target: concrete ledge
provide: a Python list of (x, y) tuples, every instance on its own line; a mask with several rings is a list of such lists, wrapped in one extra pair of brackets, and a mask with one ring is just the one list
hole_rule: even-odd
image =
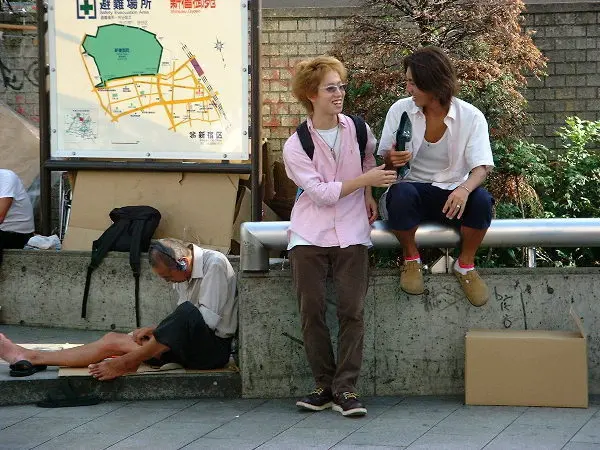
[(6, 381), (0, 381), (0, 406), (34, 403), (45, 399), (50, 391), (58, 388), (63, 383), (68, 382), (78, 392), (97, 395), (104, 400), (119, 401), (180, 399), (203, 398), (236, 398), (240, 396), (241, 388), (241, 376), (237, 373), (211, 373), (209, 374), (162, 374), (127, 376), (108, 382), (100, 382), (90, 377), (35, 378)]
[[(87, 319), (81, 319), (81, 308), (87, 267), (91, 256), (90, 252), (6, 250), (3, 264), (0, 268), (0, 323), (110, 331), (129, 331), (135, 327), (135, 308), (134, 281), (130, 267), (128, 254), (113, 252), (108, 255), (92, 276)], [(147, 256), (143, 253), (140, 283), (140, 312), (142, 325), (157, 324), (174, 309), (177, 299), (171, 286), (154, 275), (147, 261)], [(231, 261), (234, 269), (238, 268), (238, 258)]]
[[(14, 378), (9, 376), (8, 364), (0, 360), (0, 406), (33, 403), (45, 399), (50, 391), (58, 388), (62, 383), (69, 383), (76, 392), (94, 394), (105, 400), (149, 400), (203, 398), (209, 397), (226, 398), (239, 397), (241, 393), (241, 377), (239, 373), (227, 371), (195, 374), (165, 373), (129, 376), (108, 382), (100, 382), (91, 377), (58, 377), (58, 367), (50, 367), (46, 370), (25, 378)], [(16, 342), (36, 344), (65, 343), (88, 343), (100, 337), (103, 333), (99, 332), (52, 328), (40, 328), (0, 325), (0, 331)]]
[[(491, 288), (492, 298), (486, 306), (477, 309), (467, 302), (456, 279), (451, 275), (425, 275), (426, 292), (419, 296), (409, 296), (400, 290), (397, 270), (373, 270), (365, 306), (365, 345), (362, 375), (358, 387), (362, 395), (423, 395), (462, 394), (464, 389), (464, 336), (468, 329), (555, 329), (577, 330), (568, 315), (570, 306), (575, 304), (589, 325), (589, 390), (591, 394), (600, 393), (600, 341), (595, 326), (600, 320), (600, 269), (537, 269), (480, 270), (481, 274)], [(293, 294), (289, 269), (279, 269), (260, 274), (243, 273), (240, 278), (240, 364), (242, 372), (242, 397), (280, 397), (297, 396), (313, 388), (313, 382), (305, 357), (300, 328), (297, 302)], [(335, 344), (337, 333), (332, 288), (328, 293), (328, 321)]]

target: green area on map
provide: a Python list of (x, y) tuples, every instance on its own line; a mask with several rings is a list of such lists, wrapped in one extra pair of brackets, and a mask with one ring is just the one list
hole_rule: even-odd
[(86, 53), (94, 59), (101, 79), (100, 87), (110, 80), (141, 75), (155, 75), (159, 72), (159, 68), (163, 47), (157, 40), (156, 35), (140, 28), (114, 24), (98, 27), (96, 36), (86, 35), (82, 45)]

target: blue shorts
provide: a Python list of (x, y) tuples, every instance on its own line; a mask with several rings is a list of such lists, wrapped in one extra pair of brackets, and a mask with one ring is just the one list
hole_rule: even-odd
[(487, 190), (481, 187), (477, 188), (469, 195), (465, 209), (461, 219), (448, 219), (442, 212), (443, 207), (452, 190), (447, 190), (436, 187), (429, 183), (407, 182), (400, 182), (390, 187), (386, 199), (386, 203), (388, 214), (388, 222), (391, 229), (403, 231), (412, 229), (423, 222), (435, 222), (454, 227), (464, 226), (476, 229), (487, 229), (491, 223), (494, 200)]

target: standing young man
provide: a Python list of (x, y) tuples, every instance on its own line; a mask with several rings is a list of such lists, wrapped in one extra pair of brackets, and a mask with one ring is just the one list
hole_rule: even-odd
[[(292, 82), (293, 94), (308, 111), (307, 127), (314, 146), (314, 153), (311, 158), (303, 147), (296, 131), (284, 145), (283, 156), (287, 174), (303, 191), (292, 209), (288, 244), (294, 288), (298, 297), (305, 350), (316, 384), (316, 389), (295, 404), (302, 409), (318, 411), (331, 407), (345, 416), (365, 415), (367, 411), (357, 397), (356, 384), (361, 369), (364, 334), (363, 309), (368, 283), (368, 248), (370, 244), (370, 225), (377, 217), (377, 205), (371, 194), (371, 186), (390, 186), (396, 179), (395, 171), (375, 166), (374, 152), (376, 141), (368, 126), (364, 161), (361, 160), (356, 127), (352, 119), (341, 113), (345, 94), (346, 70), (339, 60), (331, 57), (322, 56), (298, 64)], [(331, 266), (338, 299), (337, 312), (339, 324), (338, 358), (335, 362), (329, 331), (325, 321), (325, 297), (327, 273)]]
[[(390, 188), (380, 203), (383, 214), (404, 249), (404, 260), (400, 283), (405, 292), (416, 295), (424, 292), (421, 260), (415, 241), (415, 233), (421, 221), (434, 221), (460, 228), (462, 242), (459, 256), (453, 268), (467, 298), (475, 306), (482, 306), (488, 301), (489, 289), (474, 268), (475, 255), (491, 223), (493, 199), (481, 185), (494, 165), (490, 144), (486, 119), (476, 107), (455, 97), (457, 86), (455, 71), (448, 57), (438, 47), (424, 47), (404, 59), (407, 89), (411, 97), (398, 100), (387, 113), (378, 153), (384, 156), (388, 168), (401, 168), (410, 160), (410, 170), (401, 181)], [(403, 112), (407, 113), (412, 124), (412, 139), (407, 149), (395, 149), (395, 135)]]

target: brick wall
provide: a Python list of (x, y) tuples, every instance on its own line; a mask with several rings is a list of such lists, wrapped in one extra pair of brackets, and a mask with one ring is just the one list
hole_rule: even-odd
[(340, 28), (344, 20), (351, 12), (349, 8), (296, 8), (292, 9), (264, 9), (263, 14), (262, 78), (263, 106), (263, 136), (268, 139), (273, 158), (278, 158), (286, 139), (294, 132), (296, 127), (305, 116), (305, 110), (293, 97), (290, 92), (290, 82), (293, 68), (298, 61), (327, 52), (339, 34), (335, 30)]
[[(38, 80), (37, 82), (38, 68), (37, 31), (32, 31), (4, 28), (0, 25), (0, 101), (9, 105), (12, 109), (35, 123), (39, 120)], [(35, 16), (30, 14), (24, 16), (0, 12), (0, 24), (20, 25), (35, 25)]]
[(548, 58), (548, 76), (540, 80), (532, 79), (529, 83), (527, 95), (530, 111), (537, 123), (531, 133), (534, 140), (551, 148), (558, 147), (560, 143), (554, 132), (563, 125), (566, 117), (576, 115), (583, 119), (592, 120), (600, 120), (600, 2), (595, 2), (584, 3), (529, 5), (525, 20), (526, 28), (536, 30), (534, 41), (539, 48)]
[[(565, 116), (574, 115), (590, 120), (600, 120), (600, 2), (582, 2), (578, 3), (556, 3), (530, 4), (524, 17), (526, 28), (537, 30), (534, 41), (549, 59), (547, 77), (541, 80), (531, 79), (526, 93), (529, 103), (529, 109), (536, 124), (530, 133), (536, 142), (555, 148), (560, 144), (554, 133), (564, 122)], [(289, 79), (292, 68), (297, 60), (328, 52), (336, 38), (336, 31), (351, 12), (351, 8), (296, 8), (292, 9), (272, 9), (263, 11), (263, 59), (264, 131), (269, 141), (273, 159), (279, 158), (282, 146), (304, 115), (302, 108), (295, 104), (289, 92)]]
[[(600, 2), (580, 2), (575, 3), (556, 3), (530, 4), (524, 17), (527, 28), (536, 30), (535, 42), (549, 59), (548, 68), (549, 76), (541, 80), (531, 80), (526, 94), (529, 101), (529, 108), (537, 124), (531, 132), (537, 142), (553, 147), (558, 146), (554, 133), (568, 114), (591, 120), (600, 120)], [(263, 129), (274, 159), (279, 158), (283, 144), (304, 116), (304, 110), (292, 97), (289, 86), (292, 70), (298, 60), (328, 52), (336, 38), (338, 30), (354, 8), (283, 8), (263, 10), (262, 86), (263, 94)], [(34, 75), (37, 70), (37, 45), (35, 32), (0, 29), (0, 59), (5, 76), (0, 78), (0, 101), (7, 103), (16, 111), (34, 121), (38, 120), (37, 82)], [(0, 23), (33, 23), (33, 16), (17, 19), (0, 13)]]

